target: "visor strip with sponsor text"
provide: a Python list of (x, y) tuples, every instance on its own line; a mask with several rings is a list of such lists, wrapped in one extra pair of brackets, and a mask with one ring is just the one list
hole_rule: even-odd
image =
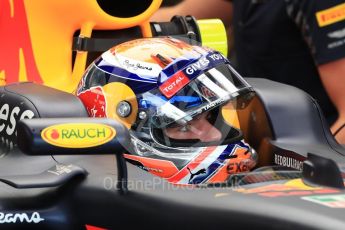
[(159, 89), (163, 95), (164, 95), (168, 98), (171, 98), (173, 96), (191, 81), (206, 71), (215, 67), (220, 64), (228, 63), (227, 59), (222, 56), (219, 52), (210, 52), (205, 55), (200, 57), (197, 61), (190, 64), (186, 67), (168, 78), (159, 86)]

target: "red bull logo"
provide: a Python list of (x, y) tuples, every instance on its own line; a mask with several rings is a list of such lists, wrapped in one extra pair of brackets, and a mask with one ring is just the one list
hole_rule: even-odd
[[(33, 1), (11, 0), (0, 0), (0, 81), (0, 85), (21, 81), (31, 81), (44, 84), (70, 93), (74, 91), (85, 70), (87, 57), (87, 52), (77, 52), (74, 61), (72, 60), (73, 52), (72, 50), (74, 33), (79, 30), (82, 37), (90, 37), (92, 33), (93, 28), (97, 26), (101, 28), (112, 30), (132, 27), (138, 25), (142, 30), (144, 38), (152, 36), (150, 25), (148, 20), (151, 16), (159, 7), (161, 0), (153, 0), (146, 10), (135, 16), (124, 19), (104, 13), (102, 7), (93, 0), (76, 0), (72, 1), (68, 0), (53, 1), (37, 0)], [(74, 13), (78, 8), (78, 14)]]
[(107, 105), (106, 101), (102, 87), (96, 86), (98, 87), (93, 87), (78, 94), (78, 96), (83, 102), (85, 106), (90, 117), (106, 117), (106, 109)]
[(10, 1), (0, 0), (0, 14), (2, 18), (0, 29), (1, 38), (0, 47), (1, 52), (0, 53), (0, 84), (15, 82), (22, 80), (35, 81), (33, 82), (41, 83), (42, 81), (36, 65), (31, 41), (24, 1)]

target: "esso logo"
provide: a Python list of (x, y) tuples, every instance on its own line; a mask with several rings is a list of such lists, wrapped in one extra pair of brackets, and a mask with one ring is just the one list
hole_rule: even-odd
[(11, 110), (9, 104), (3, 104), (1, 108), (0, 109), (0, 133), (6, 132), (7, 135), (12, 136), (15, 131), (16, 125), (18, 120), (26, 119), (30, 119), (34, 117), (34, 113), (30, 110), (26, 110), (22, 111), (20, 107), (16, 106)]

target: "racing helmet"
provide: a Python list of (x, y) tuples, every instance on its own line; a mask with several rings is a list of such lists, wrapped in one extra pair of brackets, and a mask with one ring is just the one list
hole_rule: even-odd
[(126, 146), (127, 152), (125, 156), (128, 161), (147, 171), (166, 179), (170, 182), (176, 184), (194, 184), (224, 182), (231, 174), (248, 171), (255, 166), (257, 159), (256, 152), (243, 139), (243, 135), (236, 122), (236, 109), (241, 109), (245, 107), (254, 95), (254, 90), (234, 69), (229, 62), (220, 52), (204, 47), (190, 45), (180, 40), (169, 37), (160, 38), (146, 38), (130, 41), (116, 46), (105, 52), (88, 67), (78, 86), (77, 95), (84, 104), (91, 117), (106, 117), (113, 118), (122, 123), (129, 129), (132, 146)]

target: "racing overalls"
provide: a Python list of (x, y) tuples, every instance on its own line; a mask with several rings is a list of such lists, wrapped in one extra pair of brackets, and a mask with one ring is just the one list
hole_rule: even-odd
[[(337, 116), (335, 108), (322, 85), (318, 71), (317, 66), (340, 59), (345, 57), (345, 0), (233, 0), (234, 16), (233, 20), (236, 57), (239, 72), (246, 77), (261, 77), (295, 86), (309, 93), (320, 105), (329, 123), (333, 122)], [(345, 84), (345, 81), (339, 84)]]

